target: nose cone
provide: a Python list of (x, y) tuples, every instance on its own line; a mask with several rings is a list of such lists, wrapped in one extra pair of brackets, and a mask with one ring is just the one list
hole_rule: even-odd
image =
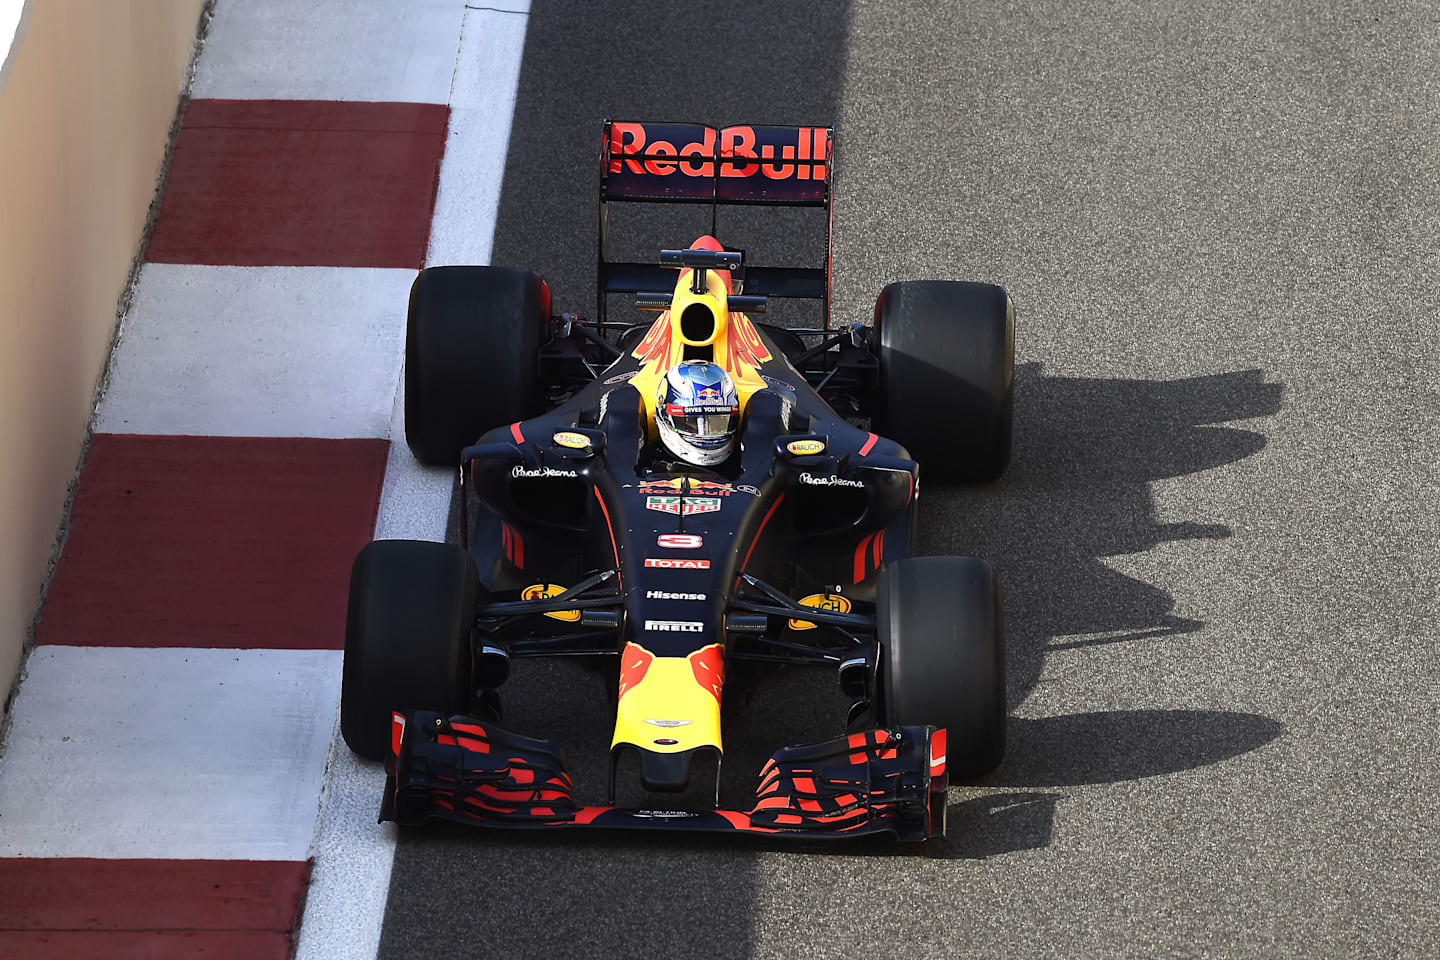
[(630, 642), (622, 652), (620, 686), (612, 751), (621, 746), (635, 747), (640, 753), (642, 782), (647, 790), (682, 791), (688, 783), (690, 760), (697, 750), (712, 749), (721, 753), (720, 703), (724, 680), (723, 645), (715, 642), (685, 656), (656, 656), (640, 644)]

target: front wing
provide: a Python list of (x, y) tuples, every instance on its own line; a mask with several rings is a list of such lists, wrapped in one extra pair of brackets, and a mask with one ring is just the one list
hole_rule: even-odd
[(762, 768), (754, 805), (748, 810), (679, 811), (578, 805), (573, 798), (573, 785), (559, 750), (549, 741), (520, 736), (491, 723), (460, 716), (448, 718), (426, 710), (394, 714), (393, 751), (380, 820), (414, 825), (435, 818), (499, 828), (601, 827), (716, 831), (817, 839), (888, 833), (906, 841), (920, 841), (944, 834), (945, 786), (945, 731), (926, 726), (879, 728), (817, 744), (780, 749)]

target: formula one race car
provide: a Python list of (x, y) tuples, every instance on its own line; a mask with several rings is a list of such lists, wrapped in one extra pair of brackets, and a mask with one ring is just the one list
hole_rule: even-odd
[[(1010, 454), (1014, 314), (1006, 290), (987, 284), (941, 281), (891, 283), (880, 295), (872, 325), (830, 323), (829, 252), (820, 268), (761, 267), (707, 235), (646, 265), (606, 259), (606, 203), (618, 201), (703, 202), (715, 207), (733, 202), (831, 208), (831, 129), (606, 122), (601, 159), (597, 319), (552, 314), (550, 288), (535, 272), (505, 267), (435, 267), (420, 272), (410, 295), (406, 359), (406, 436), (412, 452), (427, 464), (459, 465), (461, 544), (376, 540), (359, 553), (352, 572), (344, 665), (341, 731), (354, 752), (389, 764), (381, 818), (411, 824), (436, 817), (495, 827), (662, 827), (821, 838), (890, 833), (909, 841), (943, 834), (947, 778), (978, 776), (1000, 763), (1005, 741), (1005, 655), (1000, 587), (985, 561), (955, 557), (913, 558), (921, 463), (928, 477), (985, 481), (1002, 474)], [(781, 747), (761, 769), (753, 806), (720, 810), (718, 784), (726, 666), (741, 660), (829, 667), (852, 702), (846, 735), (827, 743)], [(607, 657), (619, 692), (610, 757), (609, 806), (581, 806), (558, 747), (500, 727), (497, 693), (514, 658)], [(689, 789), (694, 758), (704, 754), (717, 779), (714, 808), (684, 811), (615, 807), (617, 759), (636, 755), (641, 788), (662, 793)], [(679, 421), (733, 432), (733, 447), (715, 445), (698, 465), (659, 437)], [(751, 320), (777, 297), (819, 300), (824, 327), (798, 331)], [(610, 322), (606, 302), (617, 293), (660, 315), (651, 323)], [(704, 375), (686, 399), (674, 396), (679, 368)]]

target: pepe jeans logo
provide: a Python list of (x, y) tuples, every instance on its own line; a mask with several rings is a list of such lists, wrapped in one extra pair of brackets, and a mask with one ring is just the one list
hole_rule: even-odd
[(576, 470), (565, 470), (546, 467), (535, 469), (529, 469), (516, 465), (511, 472), (512, 478), (568, 477), (573, 478), (577, 476)]
[(816, 486), (840, 486), (858, 488), (862, 488), (866, 485), (860, 481), (832, 476), (821, 477), (802, 472), (799, 476), (801, 483)]

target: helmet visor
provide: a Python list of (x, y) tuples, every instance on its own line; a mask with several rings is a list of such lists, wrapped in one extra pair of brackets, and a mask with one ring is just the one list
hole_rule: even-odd
[(721, 446), (734, 435), (734, 425), (738, 412), (736, 408), (726, 405), (718, 405), (698, 407), (685, 407), (673, 403), (667, 409), (674, 430), (683, 438), (701, 448)]

